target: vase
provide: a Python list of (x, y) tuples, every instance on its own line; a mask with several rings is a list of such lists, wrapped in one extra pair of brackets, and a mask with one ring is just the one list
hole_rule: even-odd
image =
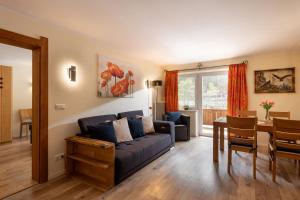
[(269, 111), (267, 108), (266, 111), (265, 120), (270, 120)]

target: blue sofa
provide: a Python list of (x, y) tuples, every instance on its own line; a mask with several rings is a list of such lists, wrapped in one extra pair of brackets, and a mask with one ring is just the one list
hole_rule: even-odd
[[(134, 139), (133, 141), (116, 144), (115, 171), (115, 183), (118, 184), (119, 183), (163, 154), (170, 150), (170, 149), (175, 143), (175, 125), (173, 122), (161, 121), (154, 121), (155, 134), (147, 135), (140, 137)], [(85, 137), (89, 137), (87, 126), (96, 125), (100, 123), (104, 122), (108, 120), (111, 121), (122, 118), (126, 117), (129, 119), (136, 118), (136, 115), (143, 116), (142, 110), (138, 110), (136, 111), (132, 111), (119, 113), (116, 115), (102, 115), (79, 119), (78, 121), (81, 131), (81, 136)]]

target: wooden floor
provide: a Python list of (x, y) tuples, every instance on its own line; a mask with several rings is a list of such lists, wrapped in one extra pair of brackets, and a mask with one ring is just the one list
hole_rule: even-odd
[(271, 173), (268, 169), (268, 161), (266, 155), (259, 153), (257, 163), (257, 180), (252, 180), (252, 164), (251, 160), (252, 156), (244, 153), (233, 154), (233, 164), (231, 177), (227, 173), (227, 151), (220, 154), (220, 163), (215, 165), (212, 161), (212, 138), (201, 137), (199, 138), (194, 138), (189, 142), (177, 143), (175, 148), (147, 166), (111, 190), (103, 194), (96, 188), (76, 178), (62, 177), (42, 185), (37, 185), (20, 193), (14, 195), (7, 199), (13, 200), (18, 199), (61, 199), (65, 200), (72, 199), (105, 199), (109, 200), (113, 199), (132, 200), (170, 200), (217, 199), (224, 200), (230, 199), (242, 200), (246, 199), (275, 200), (281, 199), (283, 200), (300, 199), (300, 179), (297, 175), (296, 165), (290, 160), (281, 160), (278, 164), (278, 174), (277, 183), (273, 183), (271, 179)]
[(0, 147), (0, 199), (32, 186), (32, 185), (36, 183), (32, 180), (32, 165), (31, 146), (28, 139), (22, 138), (24, 139), (14, 139), (12, 143), (1, 144)]

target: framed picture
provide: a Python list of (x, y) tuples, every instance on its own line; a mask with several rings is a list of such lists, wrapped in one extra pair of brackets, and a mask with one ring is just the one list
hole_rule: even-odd
[(282, 68), (280, 69), (260, 70), (255, 71), (255, 93), (294, 93), (295, 91), (295, 68)]
[(105, 56), (98, 56), (98, 83), (97, 81), (98, 95), (100, 97), (133, 97), (134, 87), (135, 82), (134, 79), (134, 74), (131, 65), (116, 60)]

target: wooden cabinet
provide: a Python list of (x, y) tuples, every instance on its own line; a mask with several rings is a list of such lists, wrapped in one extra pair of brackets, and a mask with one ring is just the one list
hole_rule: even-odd
[(0, 66), (0, 143), (10, 142), (12, 139), (12, 67)]
[(115, 146), (113, 143), (82, 137), (74, 136), (66, 139), (67, 146), (66, 159), (66, 166), (67, 174), (72, 175), (76, 175), (97, 186), (104, 190), (108, 190), (114, 186), (114, 180), (115, 158)]

